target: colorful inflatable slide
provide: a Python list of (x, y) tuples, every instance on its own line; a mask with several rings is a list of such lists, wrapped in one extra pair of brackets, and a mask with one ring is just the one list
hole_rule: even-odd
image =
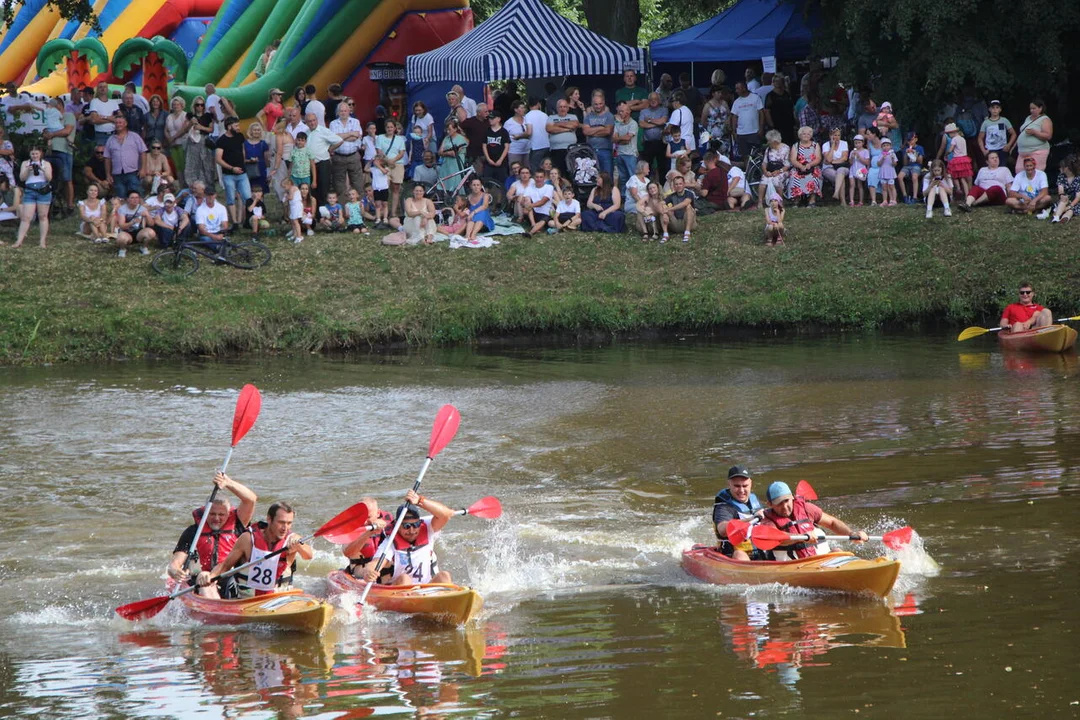
[[(103, 31), (99, 34), (79, 23), (63, 21), (43, 0), (25, 0), (18, 9), (13, 26), (0, 37), (0, 82), (24, 83), (21, 89), (53, 96), (67, 91), (63, 71), (38, 79), (35, 64), (38, 51), (47, 40), (59, 37), (78, 40), (86, 36), (99, 36), (112, 56), (122, 41), (132, 37), (172, 36), (191, 57), (186, 84), (174, 89), (187, 99), (203, 93), (205, 83), (214, 83), (221, 95), (232, 100), (242, 118), (252, 118), (266, 102), (270, 88), (283, 88), (288, 96), (298, 86), (313, 82), (323, 95), (330, 84), (340, 82), (366, 116), (379, 101), (379, 85), (370, 79), (368, 65), (380, 62), (404, 64), (406, 56), (442, 46), (473, 28), (468, 0), (96, 0), (95, 7)], [(254, 76), (255, 63), (267, 46), (279, 40), (280, 46), (261, 79)], [(205, 33), (193, 41), (192, 21), (205, 27)], [(113, 82), (120, 79), (102, 75)]]

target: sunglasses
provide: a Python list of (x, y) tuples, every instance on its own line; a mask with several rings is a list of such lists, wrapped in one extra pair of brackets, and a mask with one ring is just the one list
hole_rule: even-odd
[(205, 107), (205, 104), (203, 103), (195, 103), (194, 102), (193, 107)]
[(161, 150), (162, 148), (163, 147), (159, 145), (158, 145), (151, 146), (151, 149), (154, 150)]
[(1033, 290), (1022, 290), (1018, 292), (1021, 295), (1029, 295), (1033, 294)]
[(402, 524), (402, 529), (419, 529), (422, 525), (422, 521), (416, 521), (414, 522), (407, 522)]
[(101, 151), (95, 151), (94, 155), (95, 154), (97, 156), (103, 156), (105, 152)]

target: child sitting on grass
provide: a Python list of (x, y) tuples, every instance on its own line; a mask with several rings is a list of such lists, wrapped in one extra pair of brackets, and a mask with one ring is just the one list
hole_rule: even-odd
[(316, 171), (316, 164), (310, 150), (307, 146), (307, 132), (300, 131), (296, 136), (291, 158), (291, 175), (293, 183), (299, 188), (306, 184), (310, 187)]
[(329, 192), (327, 195), (327, 203), (319, 208), (319, 226), (322, 230), (335, 233), (342, 232), (345, 228), (345, 223), (344, 210), (342, 206), (338, 201), (336, 192)]
[(364, 208), (360, 198), (359, 193), (356, 188), (350, 188), (349, 192), (348, 201), (345, 206), (344, 211), (347, 225), (346, 229), (354, 234), (368, 234), (369, 232), (365, 225)]
[(785, 213), (781, 197), (774, 192), (770, 197), (765, 211), (766, 222), (765, 231), (766, 247), (779, 246), (784, 244), (783, 236), (785, 231), (784, 223)]
[[(906, 136), (906, 143), (902, 152), (904, 162), (898, 176), (899, 191), (904, 197), (905, 204), (915, 204), (919, 202), (919, 184), (925, 152), (922, 146), (918, 144), (918, 137), (915, 132), (909, 131)], [(911, 178), (911, 191), (907, 191), (906, 178)]]
[(365, 184), (364, 192), (364, 196), (361, 200), (361, 207), (362, 213), (365, 223), (370, 223), (374, 224), (377, 220), (376, 202), (374, 196), (374, 191), (370, 182)]
[[(109, 234), (109, 220), (112, 216), (108, 211), (106, 202), (99, 197), (99, 188), (97, 184), (92, 183), (87, 186), (87, 198), (78, 203), (81, 221), (81, 234), (96, 243), (105, 243)], [(3, 187), (7, 184), (6, 176), (0, 175), (0, 190), (7, 190)]]
[(573, 188), (568, 185), (562, 192), (562, 197), (556, 207), (555, 215), (549, 224), (551, 228), (558, 232), (578, 230), (581, 222), (581, 211), (580, 202), (575, 198)]
[(924, 176), (923, 187), (923, 194), (926, 199), (926, 218), (931, 219), (932, 211), (936, 200), (940, 199), (943, 209), (943, 214), (946, 218), (951, 216), (950, 200), (953, 190), (953, 183), (944, 163), (940, 160), (934, 160), (931, 164), (929, 172)]
[(438, 232), (447, 235), (462, 234), (467, 224), (469, 217), (468, 199), (463, 195), (456, 195), (449, 224), (437, 226)]
[(267, 217), (266, 207), (263, 198), (263, 189), (259, 186), (252, 187), (252, 198), (246, 204), (246, 212), (248, 219), (248, 224), (256, 238), (259, 237), (261, 231), (270, 231), (271, 225)]
[(1075, 209), (1080, 202), (1080, 156), (1074, 155), (1069, 155), (1060, 162), (1057, 183), (1059, 197), (1058, 202), (1052, 213), (1051, 222), (1056, 223), (1069, 221), (1073, 217)]

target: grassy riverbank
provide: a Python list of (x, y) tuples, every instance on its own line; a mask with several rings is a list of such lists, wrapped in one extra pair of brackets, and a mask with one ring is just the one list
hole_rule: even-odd
[(321, 234), (296, 246), (271, 237), (272, 264), (252, 272), (203, 264), (195, 275), (181, 282), (167, 282), (150, 270), (150, 258), (134, 253), (120, 260), (113, 249), (73, 237), (74, 221), (55, 224), (49, 249), (37, 248), (35, 227), (23, 249), (0, 248), (0, 364), (19, 364), (154, 355), (226, 354), (243, 352), (343, 350), (400, 341), (416, 344), (465, 342), (480, 336), (585, 330), (624, 333), (644, 329), (699, 329), (714, 326), (801, 326), (864, 327), (930, 321), (963, 325), (986, 320), (1014, 297), (1017, 281), (1029, 278), (1036, 286), (1037, 300), (1064, 314), (1080, 314), (1080, 224), (1054, 225), (989, 209), (926, 221), (918, 207), (788, 209), (789, 245), (778, 249), (763, 247), (760, 211), (707, 217), (691, 242), (643, 243), (638, 235), (573, 235), (501, 238), (503, 244), (491, 250), (448, 250), (444, 243), (431, 247), (382, 247), (373, 238)]

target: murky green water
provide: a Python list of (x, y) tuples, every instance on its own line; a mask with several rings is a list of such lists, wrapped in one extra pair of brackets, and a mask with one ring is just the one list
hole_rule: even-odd
[[(588, 718), (837, 716), (888, 717), (1074, 717), (1080, 715), (1077, 638), (1080, 457), (1080, 400), (1076, 357), (1005, 357), (989, 342), (958, 345), (948, 338), (838, 336), (812, 339), (694, 341), (573, 348), (461, 350), (374, 358), (145, 363), (0, 371), (0, 490), (8, 501), (0, 531), (0, 716), (55, 718), (352, 718), (373, 715)], [(265, 396), (259, 422), (237, 448), (229, 471), (260, 494), (260, 512), (276, 498), (296, 502), (300, 531), (313, 529), (366, 493), (394, 506), (419, 470), (435, 411), (449, 401), (461, 409), (461, 430), (432, 466), (423, 491), (458, 508), (491, 493), (504, 502), (503, 519), (455, 518), (442, 535), (440, 565), (485, 594), (485, 612), (467, 628), (437, 629), (393, 616), (339, 613), (323, 638), (201, 627), (173, 606), (151, 621), (133, 625), (112, 615), (112, 607), (159, 594), (169, 553), (227, 448), (235, 395), (244, 382), (257, 383)], [(724, 589), (696, 581), (679, 569), (680, 550), (711, 537), (707, 518), (727, 467), (738, 461), (755, 469), (759, 493), (770, 480), (811, 481), (826, 511), (874, 531), (912, 524), (920, 542), (900, 556), (905, 570), (887, 602), (770, 587)], [(341, 559), (334, 547), (320, 540), (315, 561), (301, 566), (302, 586), (317, 594)]]

